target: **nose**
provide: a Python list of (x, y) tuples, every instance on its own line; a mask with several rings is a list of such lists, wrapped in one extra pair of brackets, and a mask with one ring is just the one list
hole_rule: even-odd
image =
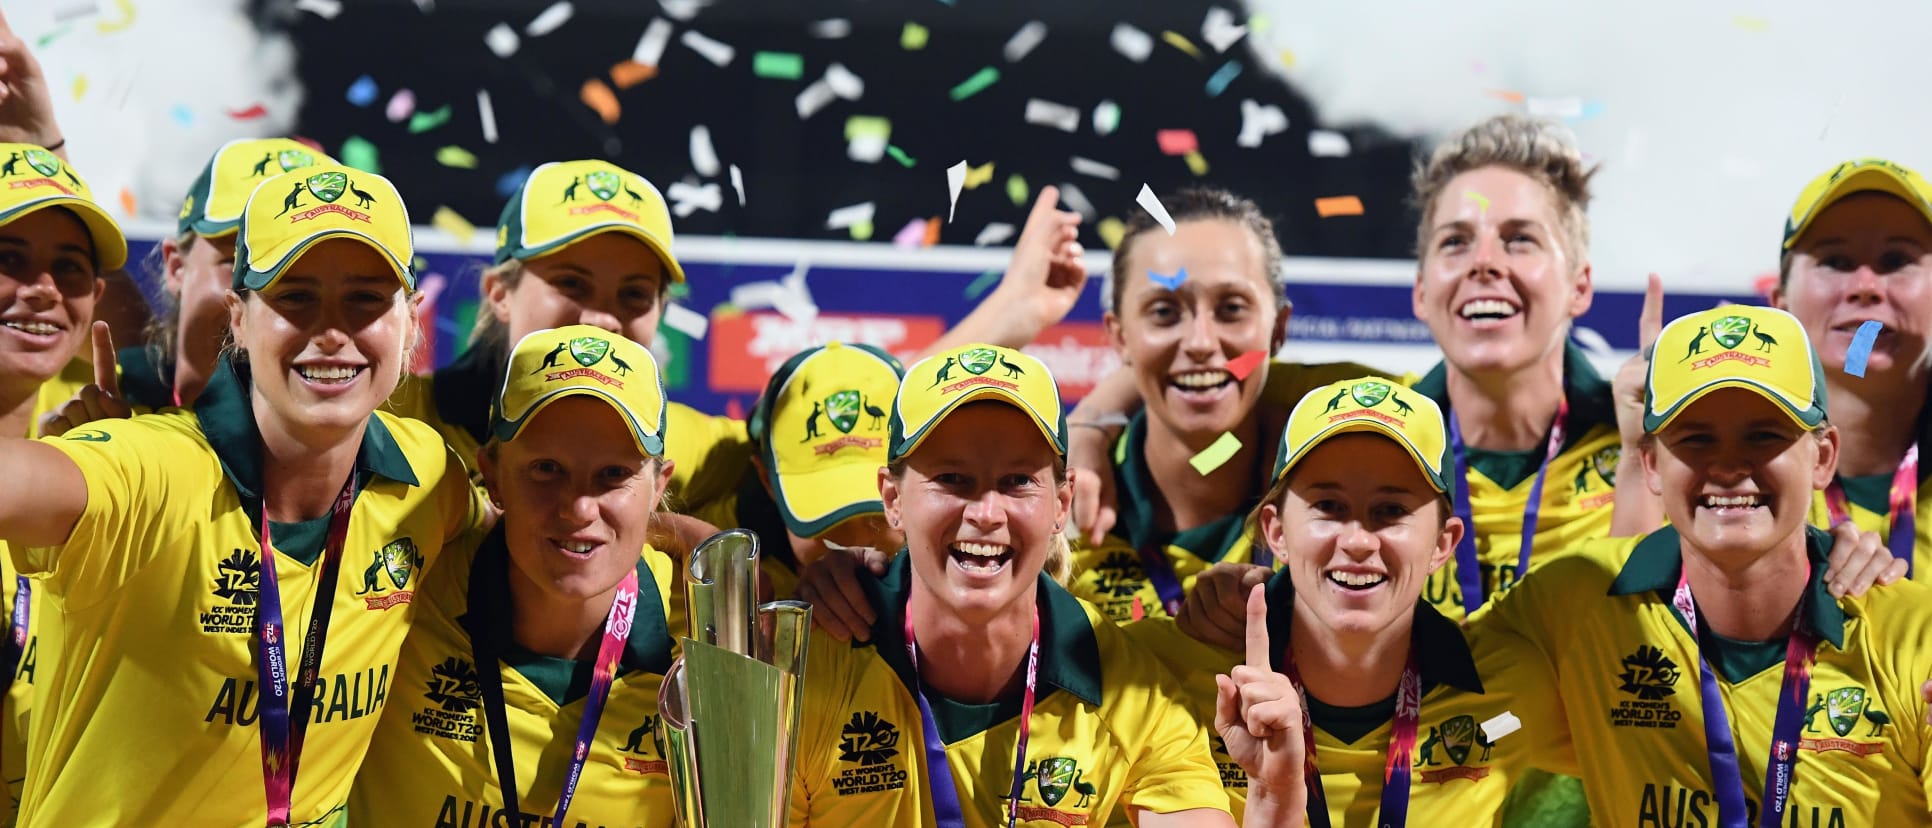
[(596, 519), (598, 509), (597, 500), (593, 495), (580, 489), (569, 492), (559, 503), (558, 516), (573, 525), (588, 525)]
[(1005, 511), (1002, 497), (996, 488), (988, 488), (967, 504), (963, 518), (966, 522), (983, 531), (991, 531), (1005, 524)]
[(43, 268), (35, 267), (28, 278), (18, 279), (20, 287), (15, 291), (20, 300), (35, 312), (48, 311), (61, 303), (61, 293), (52, 275)]
[(1502, 273), (1498, 263), (1502, 254), (1500, 237), (1488, 234), (1478, 234), (1474, 241), (1467, 278), (1490, 279), (1501, 277)]
[(1197, 361), (1206, 361), (1221, 349), (1217, 329), (1217, 323), (1211, 308), (1196, 308), (1186, 323), (1182, 348), (1189, 357)]
[(1345, 525), (1337, 538), (1337, 547), (1342, 553), (1355, 560), (1365, 559), (1379, 550), (1380, 538), (1360, 520), (1352, 520)]
[(1883, 300), (1884, 293), (1883, 289), (1884, 281), (1869, 265), (1862, 265), (1851, 274), (1845, 285), (1845, 301), (1862, 305), (1876, 304)]
[(606, 308), (585, 306), (581, 311), (579, 323), (585, 325), (596, 327), (612, 334), (622, 334), (621, 322), (617, 314)]

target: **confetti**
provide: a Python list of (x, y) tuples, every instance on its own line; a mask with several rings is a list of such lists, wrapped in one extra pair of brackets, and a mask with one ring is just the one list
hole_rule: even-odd
[(699, 54), (718, 67), (724, 67), (731, 63), (735, 54), (734, 47), (703, 35), (695, 30), (687, 30), (680, 38), (681, 43)]
[(910, 156), (902, 149), (895, 145), (888, 144), (886, 148), (886, 153), (896, 161), (906, 168), (910, 168), (916, 166), (916, 160)]
[(1012, 63), (1021, 61), (1042, 42), (1048, 31), (1046, 24), (1037, 20), (1026, 23), (1013, 34), (1003, 47), (1003, 57), (1007, 62)]
[(1117, 217), (1109, 217), (1098, 222), (1096, 230), (1109, 249), (1117, 249), (1124, 235), (1125, 229), (1125, 222)]
[(653, 18), (647, 26), (633, 52), (632, 59), (646, 65), (659, 65), (663, 53), (667, 47), (672, 30), (671, 24), (661, 18)]
[(963, 297), (971, 301), (978, 298), (1000, 281), (1002, 273), (999, 269), (984, 271), (970, 283), (963, 291)]
[(416, 112), (410, 118), (408, 129), (411, 134), (419, 134), (439, 127), (448, 122), (452, 115), (453, 108), (447, 104), (431, 112)]
[(1091, 220), (1097, 213), (1092, 203), (1078, 186), (1070, 182), (1061, 182), (1059, 186), (1061, 199), (1071, 210), (1080, 214), (1085, 218)]
[(1316, 129), (1310, 131), (1308, 139), (1308, 152), (1315, 157), (1346, 157), (1350, 154), (1351, 146), (1347, 137), (1340, 132)]
[(919, 50), (924, 48), (929, 38), (929, 30), (922, 25), (912, 22), (907, 22), (903, 27), (900, 38), (900, 44), (903, 50)]
[(552, 33), (572, 17), (574, 9), (570, 2), (560, 0), (552, 4), (525, 26), (525, 34), (530, 37), (539, 37)]
[(887, 118), (855, 115), (848, 118), (845, 127), (845, 137), (848, 143), (847, 154), (850, 159), (864, 163), (875, 163), (883, 157), (891, 132), (891, 123)]
[(486, 33), (485, 42), (488, 48), (499, 58), (506, 59), (512, 56), (518, 51), (520, 44), (520, 39), (514, 30), (504, 23), (499, 22)]
[(810, 84), (796, 96), (795, 104), (800, 120), (807, 119), (835, 99), (836, 95), (827, 82), (822, 79)]
[(1137, 197), (1137, 203), (1153, 217), (1171, 237), (1175, 232), (1175, 224), (1168, 212), (1148, 185), (1144, 183)]
[(1184, 129), (1163, 129), (1156, 132), (1156, 140), (1161, 152), (1167, 155), (1181, 155), (1198, 150), (1198, 138), (1192, 130)]
[(526, 165), (505, 173), (498, 177), (495, 186), (495, 193), (501, 198), (507, 199), (520, 189), (532, 171), (532, 168)]
[(361, 75), (348, 88), (346, 94), (347, 101), (356, 107), (366, 107), (373, 103), (379, 94), (378, 86), (370, 75)]
[(1070, 161), (1071, 168), (1078, 173), (1108, 180), (1118, 180), (1120, 173), (1118, 168), (1094, 160), (1079, 156), (1073, 156)]
[(927, 220), (915, 218), (894, 235), (892, 242), (894, 246), (903, 249), (908, 249), (921, 247), (927, 235)]
[(1283, 49), (1279, 52), (1278, 56), (1284, 68), (1292, 68), (1296, 63), (1296, 57), (1293, 51), (1288, 49)]
[(759, 51), (754, 54), (753, 63), (753, 72), (755, 76), (768, 79), (795, 80), (801, 79), (803, 74), (803, 59), (800, 54), (787, 52)]
[(1093, 128), (1098, 135), (1105, 136), (1110, 134), (1118, 128), (1121, 116), (1120, 108), (1116, 103), (1110, 100), (1103, 100), (1095, 106), (1092, 115)]
[(1161, 37), (1163, 41), (1198, 60), (1202, 59), (1202, 53), (1185, 36), (1170, 30), (1162, 32)]
[(857, 101), (862, 97), (864, 90), (863, 80), (841, 64), (835, 62), (828, 66), (823, 80), (838, 97), (851, 101)]
[(825, 225), (826, 229), (842, 229), (851, 227), (861, 222), (869, 224), (873, 219), (876, 207), (875, 202), (866, 202), (835, 209), (829, 214)]
[(1153, 282), (1164, 289), (1170, 291), (1176, 290), (1187, 278), (1185, 268), (1180, 268), (1174, 275), (1170, 276), (1162, 274), (1152, 270), (1148, 270), (1148, 275)]
[(677, 20), (688, 21), (694, 18), (699, 12), (710, 0), (660, 0), (660, 5), (668, 15)]
[(193, 112), (184, 104), (176, 104), (170, 108), (169, 113), (170, 117), (177, 125), (185, 128), (191, 126), (193, 122)]
[(1760, 33), (1768, 31), (1768, 21), (1763, 18), (1741, 15), (1735, 15), (1732, 21), (1734, 25), (1743, 30)]
[(238, 110), (227, 110), (227, 116), (234, 120), (241, 121), (257, 120), (267, 115), (267, 109), (263, 104), (257, 103)]
[(1480, 727), (1489, 742), (1493, 743), (1521, 729), (1522, 721), (1510, 711), (1506, 711), (1482, 723)]
[(950, 100), (957, 102), (973, 96), (999, 80), (1001, 74), (997, 68), (990, 66), (985, 66), (964, 81), (952, 88), (949, 93)]
[(602, 80), (593, 78), (585, 81), (580, 90), (580, 100), (588, 107), (597, 113), (606, 124), (616, 124), (621, 116), (621, 107), (614, 93)]
[(1350, 195), (1330, 197), (1315, 199), (1315, 206), (1319, 215), (1324, 218), (1339, 216), (1361, 215), (1364, 211), (1363, 205), (1358, 196)]
[(1870, 352), (1883, 327), (1881, 322), (1874, 320), (1867, 320), (1860, 324), (1847, 351), (1844, 361), (1844, 372), (1856, 377), (1864, 378)]
[(98, 5), (96, 0), (60, 0), (55, 5), (52, 16), (57, 25), (63, 25), (98, 13)]
[(1226, 88), (1242, 71), (1241, 65), (1235, 60), (1229, 60), (1213, 73), (1206, 83), (1205, 90), (1208, 97), (1218, 97)]
[(45, 49), (52, 43), (72, 31), (72, 26), (61, 26), (40, 36), (36, 40), (35, 49)]
[(75, 101), (81, 100), (88, 87), (88, 82), (85, 74), (77, 74), (74, 79), (72, 84), (71, 91), (72, 96)]
[(446, 206), (439, 205), (431, 218), (431, 225), (454, 238), (462, 245), (469, 245), (476, 233), (475, 226), (454, 210)]
[(294, 7), (300, 10), (308, 11), (326, 20), (332, 20), (342, 11), (342, 3), (338, 0), (297, 0)]
[(449, 145), (438, 149), (435, 156), (437, 162), (445, 166), (460, 169), (475, 169), (478, 165), (478, 160), (474, 154), (459, 146)]
[(1219, 7), (1211, 7), (1207, 13), (1203, 24), (1202, 37), (1218, 54), (1224, 52), (1248, 33), (1247, 26), (1235, 24), (1233, 13)]
[(1030, 191), (1028, 184), (1024, 178), (1016, 174), (1009, 176), (1006, 182), (1006, 191), (1010, 201), (1016, 206), (1023, 205), (1027, 202)]
[(1197, 177), (1206, 175), (1209, 168), (1205, 158), (1198, 150), (1186, 153), (1183, 158), (1191, 173)]
[(1135, 63), (1145, 62), (1151, 54), (1154, 45), (1152, 37), (1145, 32), (1125, 23), (1117, 23), (1110, 33), (1110, 43), (1114, 50)]
[(808, 29), (808, 34), (812, 37), (822, 39), (841, 39), (848, 36), (851, 31), (851, 25), (848, 20), (841, 18), (833, 18), (814, 22)]
[(1465, 200), (1476, 202), (1478, 204), (1480, 212), (1486, 215), (1486, 212), (1489, 207), (1490, 201), (1486, 196), (1474, 191), (1465, 191), (1463, 195)]
[(1206, 476), (1227, 463), (1242, 449), (1242, 442), (1230, 432), (1226, 432), (1206, 449), (1191, 458), (1189, 462), (1200, 475)]
[(1266, 360), (1268, 355), (1266, 351), (1254, 350), (1242, 354), (1226, 364), (1225, 369), (1239, 381), (1243, 381), (1251, 374)]
[(1079, 111), (1069, 106), (1036, 98), (1027, 100), (1025, 111), (1025, 121), (1030, 124), (1049, 126), (1071, 134), (1077, 130), (1080, 119)]
[(730, 180), (738, 198), (738, 202), (741, 207), (745, 205), (745, 193), (742, 173), (738, 167), (734, 164), (729, 166)]
[(415, 107), (415, 97), (412, 90), (405, 88), (398, 91), (392, 95), (385, 108), (385, 115), (390, 122), (400, 122), (411, 115)]
[(1487, 90), (1485, 94), (1507, 101), (1515, 103), (1523, 103), (1526, 97), (1523, 93), (1509, 90)]
[(708, 332), (708, 317), (680, 304), (672, 303), (666, 305), (660, 321), (662, 325), (684, 334), (694, 340), (703, 340)]
[(120, 20), (101, 20), (96, 22), (96, 31), (101, 34), (111, 34), (127, 29), (135, 23), (136, 9), (131, 0), (116, 0), (115, 6), (120, 13)]
[(947, 168), (946, 172), (949, 194), (949, 208), (947, 222), (951, 222), (956, 213), (956, 204), (964, 185), (968, 169), (967, 162), (963, 160)]
[(119, 202), (125, 215), (131, 218), (137, 213), (136, 209), (137, 203), (133, 192), (130, 188), (123, 186), (119, 192)]
[(627, 59), (614, 64), (610, 70), (611, 79), (618, 89), (629, 89), (655, 77), (658, 69), (653, 65)]
[(486, 143), (495, 144), (498, 139), (497, 127), (491, 99), (487, 90), (477, 90), (477, 105), (482, 137)]
[(870, 239), (874, 233), (874, 226), (870, 220), (853, 224), (849, 229), (850, 237), (856, 241), (865, 241)]
[(1251, 99), (1244, 99), (1241, 104), (1242, 112), (1242, 126), (1236, 140), (1238, 146), (1249, 148), (1259, 147), (1266, 136), (1280, 133), (1286, 130), (1289, 124), (1288, 118), (1281, 108), (1274, 104), (1262, 105)]
[(716, 182), (696, 185), (682, 180), (671, 184), (667, 192), (668, 198), (673, 202), (672, 211), (678, 217), (687, 217), (700, 209), (715, 213), (722, 205), (722, 190)]
[(704, 125), (697, 125), (692, 128), (689, 139), (689, 152), (694, 168), (699, 175), (708, 178), (716, 175), (720, 169), (720, 162), (713, 146), (708, 127)]
[(373, 174), (381, 174), (378, 150), (374, 144), (357, 135), (351, 135), (345, 139), (338, 157), (344, 165)]
[(974, 246), (987, 246), (1001, 243), (1014, 236), (1015, 230), (1013, 225), (1001, 222), (989, 223), (975, 238)]

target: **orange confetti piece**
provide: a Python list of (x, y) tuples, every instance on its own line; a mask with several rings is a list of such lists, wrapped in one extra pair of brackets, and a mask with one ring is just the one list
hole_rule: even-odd
[(1360, 215), (1364, 213), (1364, 207), (1358, 196), (1353, 195), (1317, 198), (1314, 204), (1319, 215), (1324, 218), (1339, 216)]
[(1514, 91), (1504, 90), (1488, 90), (1487, 94), (1494, 97), (1514, 103), (1521, 103), (1525, 101), (1526, 97), (1523, 93)]
[(939, 242), (940, 238), (941, 220), (937, 217), (933, 217), (928, 219), (922, 246), (929, 247), (935, 246)]
[(612, 66), (610, 70), (611, 77), (618, 89), (629, 89), (653, 78), (657, 73), (657, 67), (632, 60), (625, 60)]
[(135, 197), (131, 189), (124, 186), (119, 192), (119, 202), (125, 214), (131, 218), (136, 214), (136, 202)]
[(616, 124), (621, 116), (621, 107), (613, 91), (601, 80), (593, 78), (585, 81), (580, 92), (580, 98), (585, 105), (595, 111), (608, 124)]

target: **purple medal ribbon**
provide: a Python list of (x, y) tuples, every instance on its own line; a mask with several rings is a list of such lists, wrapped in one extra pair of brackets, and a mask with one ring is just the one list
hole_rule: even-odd
[[(918, 676), (918, 664), (912, 617), (908, 610), (904, 623), (906, 646), (913, 670), (913, 690), (920, 712), (925, 745), (924, 750), (937, 828), (963, 828), (964, 822), (956, 785), (947, 760), (944, 743), (937, 729), (935, 717)], [(1037, 606), (1034, 611), (1032, 639), (1028, 650), (1024, 697), (1020, 717), (1012, 786), (1009, 796), (1009, 828), (1017, 825), (1019, 801), (1025, 778), (1025, 760), (1036, 693), (1039, 641), (1039, 616)]]
[[(1446, 412), (1455, 468), (1456, 514), (1466, 527), (1456, 550), (1457, 576), (1462, 592), (1465, 612), (1472, 614), (1485, 603), (1481, 570), (1477, 553), (1475, 524), (1470, 500), (1466, 449), (1457, 419), (1452, 412)], [(1536, 473), (1523, 516), (1516, 574), (1519, 580), (1527, 574), (1537, 527), (1545, 478), (1550, 464), (1560, 453), (1564, 440), (1564, 430), (1569, 410), (1567, 397), (1562, 397), (1550, 429), (1545, 455)]]
[(356, 475), (353, 471), (333, 504), (311, 617), (298, 670), (292, 680), (288, 674), (283, 614), (266, 504), (261, 509), (261, 555), (256, 629), (259, 647), (257, 667), (260, 700), (259, 723), (268, 826), (289, 825), (292, 794), (307, 727), (333, 605), (340, 560), (356, 492)]
[[(1411, 784), (1411, 758), (1418, 731), (1421, 705), (1421, 685), (1416, 649), (1411, 645), (1397, 691), (1378, 819), (1377, 828), (1402, 828), (1406, 823)], [(1290, 649), (1284, 659), (1287, 676), (1301, 696), (1305, 755), (1304, 778), (1308, 796), (1306, 817), (1308, 828), (1331, 828), (1331, 821), (1317, 760), (1317, 748), (1306, 690)]]
[(16, 575), (16, 594), (11, 615), (11, 633), (4, 650), (4, 685), (0, 685), (0, 694), (5, 694), (11, 687), (27, 644), (32, 589), (30, 580), (25, 575)]
[[(1759, 827), (1778, 828), (1785, 823), (1790, 791), (1793, 784), (1804, 711), (1818, 639), (1797, 621), (1788, 639), (1786, 658), (1762, 794)], [(1746, 828), (1748, 814), (1734, 740), (1714, 671), (1701, 655), (1695, 605), (1686, 575), (1682, 573), (1672, 601), (1686, 622), (1698, 657), (1705, 733), (1721, 828)], [(1802, 619), (1804, 600), (1801, 596), (1797, 614)]]

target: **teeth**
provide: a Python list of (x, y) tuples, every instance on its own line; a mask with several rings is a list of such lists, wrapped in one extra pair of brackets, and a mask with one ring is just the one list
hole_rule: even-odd
[(1174, 377), (1175, 384), (1189, 388), (1212, 388), (1223, 384), (1232, 379), (1232, 375), (1223, 370), (1213, 370), (1193, 371), (1179, 374)]
[(1462, 318), (1489, 317), (1507, 318), (1516, 314), (1518, 310), (1509, 303), (1501, 300), (1488, 299), (1470, 301), (1460, 309), (1459, 313)]
[(597, 544), (585, 541), (567, 541), (559, 544), (560, 547), (570, 552), (581, 554), (591, 551)]
[(988, 558), (997, 558), (1006, 554), (1009, 548), (1004, 545), (987, 543), (967, 542), (960, 542), (952, 546), (955, 550), (969, 556)]
[(1722, 496), (1707, 496), (1700, 498), (1702, 504), (1708, 508), (1740, 507), (1753, 508), (1759, 505), (1759, 498), (1754, 495), (1743, 495), (1726, 497)]
[(1333, 581), (1339, 584), (1352, 587), (1366, 587), (1378, 584), (1387, 579), (1384, 575), (1375, 573), (1359, 573), (1353, 572), (1331, 571), (1327, 576)]
[(8, 327), (39, 335), (53, 335), (60, 331), (59, 327), (49, 323), (37, 321), (10, 321), (3, 324)]
[(324, 381), (339, 381), (353, 378), (359, 372), (359, 368), (348, 366), (314, 366), (298, 366), (298, 370), (305, 379)]

